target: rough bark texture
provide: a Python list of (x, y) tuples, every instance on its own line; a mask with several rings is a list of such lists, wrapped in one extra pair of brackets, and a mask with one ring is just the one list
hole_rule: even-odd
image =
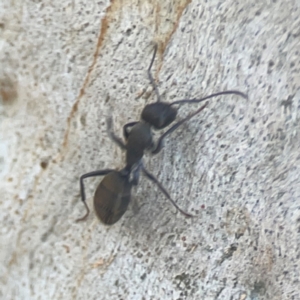
[[(0, 4), (0, 119), (1, 141), (0, 220), (1, 224), (0, 257), (0, 299), (245, 299), (300, 299), (300, 178), (300, 120), (300, 4), (299, 0), (247, 1), (151, 0), (71, 1), (16, 1), (2, 0)], [(153, 41), (160, 45), (153, 69), (163, 99), (170, 102), (179, 99), (199, 97), (227, 89), (237, 89), (248, 93), (249, 101), (235, 96), (225, 96), (210, 100), (208, 107), (167, 139), (164, 150), (156, 156), (145, 155), (145, 165), (166, 187), (179, 206), (196, 216), (189, 220), (178, 213), (153, 184), (143, 177), (138, 188), (133, 190), (132, 202), (122, 219), (113, 226), (105, 226), (98, 221), (93, 211), (85, 222), (74, 223), (85, 211), (79, 195), (79, 178), (83, 173), (102, 168), (121, 168), (124, 164), (124, 153), (107, 137), (105, 119), (113, 114), (115, 131), (120, 135), (123, 124), (138, 119), (145, 104), (156, 100), (146, 73), (153, 51)], [(92, 208), (93, 194), (101, 178), (86, 180), (87, 203)], [(179, 119), (195, 110), (200, 105), (185, 105), (180, 108)]]

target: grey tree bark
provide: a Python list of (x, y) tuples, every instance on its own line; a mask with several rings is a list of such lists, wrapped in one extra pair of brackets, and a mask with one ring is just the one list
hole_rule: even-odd
[[(0, 4), (0, 194), (0, 218), (1, 222), (0, 249), (0, 299), (240, 299), (300, 299), (299, 277), (300, 263), (300, 189), (299, 168), (300, 127), (299, 118), (300, 96), (300, 1), (287, 1), (222, 1), (176, 0), (157, 1), (120, 0), (102, 1), (16, 1), (2, 0)], [(208, 107), (167, 139), (164, 150), (157, 156), (146, 155), (145, 164), (168, 190), (179, 206), (196, 216), (189, 220), (177, 213), (161, 192), (144, 177), (133, 192), (131, 205), (121, 220), (110, 228), (98, 222), (93, 210), (86, 222), (74, 223), (85, 212), (79, 196), (79, 178), (83, 173), (104, 168), (120, 168), (124, 166), (124, 153), (108, 138), (105, 121), (108, 116), (113, 115), (115, 132), (120, 136), (122, 127), (126, 122), (138, 120), (145, 104), (155, 101), (155, 95), (147, 77), (146, 71), (152, 57), (154, 41), (160, 47), (153, 69), (164, 102), (199, 97), (223, 90), (237, 89), (249, 94), (249, 101), (230, 95), (210, 100)], [(87, 203), (92, 208), (93, 193), (101, 178), (86, 180)], [(199, 105), (181, 106), (179, 119), (195, 110)]]

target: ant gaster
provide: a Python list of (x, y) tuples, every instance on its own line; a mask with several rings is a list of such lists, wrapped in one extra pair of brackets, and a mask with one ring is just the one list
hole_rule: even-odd
[(176, 208), (180, 212), (187, 217), (193, 217), (190, 214), (180, 209), (163, 186), (144, 166), (142, 158), (145, 150), (149, 150), (153, 154), (159, 153), (163, 147), (164, 139), (181, 125), (199, 113), (206, 107), (208, 103), (206, 103), (193, 113), (176, 123), (165, 132), (158, 140), (156, 144), (153, 141), (151, 129), (163, 129), (172, 123), (176, 118), (178, 108), (173, 106), (188, 103), (199, 103), (214, 97), (227, 94), (234, 94), (247, 99), (247, 95), (241, 92), (233, 90), (216, 93), (200, 99), (189, 99), (181, 100), (170, 103), (162, 102), (157, 86), (151, 73), (151, 69), (157, 52), (157, 45), (155, 45), (154, 52), (148, 71), (148, 77), (157, 97), (157, 102), (146, 105), (141, 114), (141, 121), (128, 123), (123, 128), (123, 133), (126, 143), (114, 134), (112, 127), (112, 118), (107, 119), (107, 127), (110, 138), (121, 148), (126, 151), (126, 164), (124, 168), (120, 170), (108, 169), (94, 171), (80, 176), (80, 186), (81, 198), (86, 208), (86, 214), (76, 221), (85, 220), (89, 214), (89, 209), (86, 203), (86, 199), (84, 185), (84, 179), (89, 177), (104, 176), (97, 188), (94, 197), (94, 208), (99, 219), (105, 224), (110, 225), (115, 223), (120, 219), (127, 209), (131, 196), (131, 188), (138, 184), (141, 170), (149, 180), (155, 183)]

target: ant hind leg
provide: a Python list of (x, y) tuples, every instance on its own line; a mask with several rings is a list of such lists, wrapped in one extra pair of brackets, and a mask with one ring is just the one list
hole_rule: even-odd
[(159, 181), (158, 182), (157, 178), (148, 171), (143, 167), (142, 168), (142, 169), (146, 177), (150, 180), (155, 183), (168, 199), (175, 207), (180, 213), (187, 217), (192, 217), (194, 216), (184, 211), (180, 208), (179, 207), (175, 202), (170, 196), (169, 194)]
[(101, 170), (90, 172), (85, 174), (80, 177), (80, 189), (81, 199), (85, 206), (86, 210), (86, 214), (82, 217), (76, 220), (76, 222), (84, 221), (88, 216), (90, 211), (88, 205), (86, 204), (86, 200), (84, 184), (83, 180), (86, 178), (93, 177), (101, 176), (106, 175), (111, 172), (115, 170), (112, 169), (103, 169), (105, 170)]

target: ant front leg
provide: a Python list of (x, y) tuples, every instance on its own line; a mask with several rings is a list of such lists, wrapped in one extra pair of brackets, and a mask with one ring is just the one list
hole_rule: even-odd
[(86, 210), (86, 214), (82, 217), (76, 220), (76, 222), (82, 221), (86, 219), (88, 216), (90, 211), (88, 205), (86, 204), (86, 200), (84, 184), (83, 180), (86, 178), (93, 177), (102, 176), (114, 171), (113, 169), (103, 169), (105, 170), (92, 171), (94, 172), (87, 173), (81, 176), (80, 179), (80, 189), (81, 199), (85, 206)]
[(112, 127), (113, 127), (112, 123), (113, 123), (111, 115), (108, 119), (107, 117), (107, 131), (109, 136), (112, 140), (114, 142), (118, 145), (121, 149), (126, 150), (126, 146), (122, 140), (118, 137), (117, 137), (113, 131)]
[(164, 139), (170, 134), (174, 131), (181, 125), (185, 122), (192, 118), (192, 117), (196, 115), (200, 112), (206, 107), (208, 103), (206, 103), (196, 111), (185, 118), (181, 120), (175, 124), (170, 128), (159, 138), (155, 148), (151, 151), (153, 153), (151, 154), (156, 154), (160, 152), (164, 145)]
[(126, 141), (127, 141), (130, 133), (129, 128), (130, 128), (137, 124), (139, 122), (132, 122), (125, 124), (123, 127), (123, 135)]

